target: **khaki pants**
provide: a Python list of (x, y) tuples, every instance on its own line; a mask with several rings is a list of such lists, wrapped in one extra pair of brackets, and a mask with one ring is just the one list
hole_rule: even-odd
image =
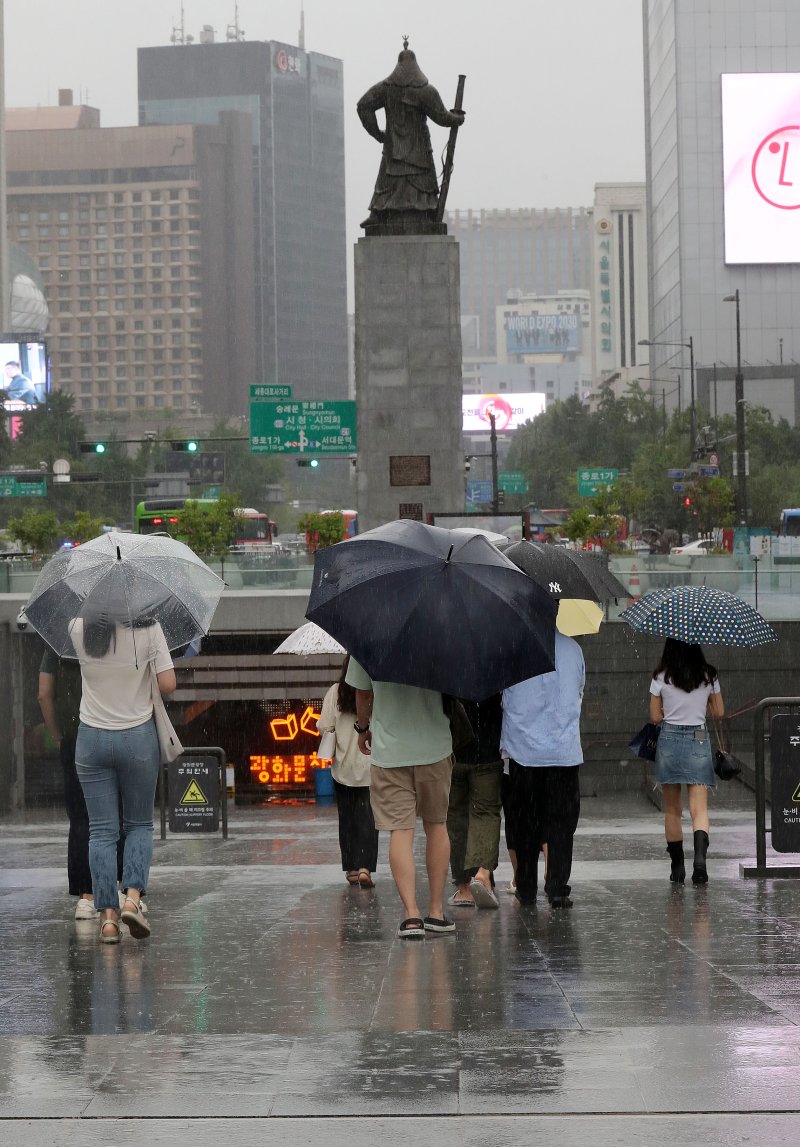
[(451, 871), (455, 884), (467, 883), (481, 866), (493, 872), (498, 863), (501, 820), (501, 789), (502, 761), (486, 764), (455, 764), (452, 775), (447, 823), (451, 844)]

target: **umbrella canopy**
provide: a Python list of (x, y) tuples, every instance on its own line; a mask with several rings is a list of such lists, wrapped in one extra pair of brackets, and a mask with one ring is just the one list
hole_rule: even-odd
[(638, 631), (695, 644), (712, 644), (750, 648), (778, 640), (777, 635), (760, 614), (748, 604), (733, 594), (707, 586), (688, 586), (682, 585), (649, 592), (622, 614), (622, 619)]
[(597, 633), (604, 618), (604, 612), (602, 607), (594, 601), (588, 600), (562, 598), (559, 602), (556, 622), (557, 630), (567, 636), (577, 636)]
[(557, 599), (576, 599), (604, 602), (618, 596), (626, 596), (626, 589), (595, 559), (554, 545), (543, 545), (522, 541), (505, 548), (503, 552), (514, 564)]
[(346, 650), (333, 638), (313, 622), (306, 622), (292, 633), (274, 650), (274, 654), (293, 654), (301, 656), (307, 656), (321, 654), (345, 654)]
[(455, 534), (472, 536), (477, 535), (481, 535), (494, 544), (502, 548), (509, 544), (509, 539), (507, 535), (484, 529), (468, 527), (453, 527), (450, 532)]
[(317, 552), (312, 590), (306, 615), (342, 643), (374, 679), (427, 688), (478, 701), (513, 683), (554, 669), (555, 604), (539, 586), (524, 575), (481, 535), (459, 535), (450, 530), (401, 519)]
[(107, 619), (135, 629), (157, 621), (161, 626), (169, 649), (177, 649), (208, 631), (225, 584), (184, 544), (166, 536), (111, 532), (52, 558), (39, 575), (25, 609), (31, 623), (60, 657), (77, 658), (70, 631), (75, 619)]

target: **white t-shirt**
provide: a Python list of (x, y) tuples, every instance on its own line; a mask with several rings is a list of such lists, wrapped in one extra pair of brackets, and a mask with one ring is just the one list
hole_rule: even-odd
[(717, 694), (721, 692), (718, 678), (711, 684), (704, 683), (692, 691), (687, 692), (670, 683), (665, 683), (663, 671), (650, 681), (650, 695), (661, 696), (664, 713), (664, 720), (668, 723), (689, 726), (705, 725), (708, 700), (711, 694)]
[(134, 630), (124, 626), (117, 626), (107, 654), (99, 658), (88, 656), (83, 645), (83, 620), (78, 618), (71, 628), (72, 641), (80, 662), (82, 681), (82, 695), (80, 709), (80, 722), (92, 727), (108, 730), (132, 728), (150, 720), (153, 710), (148, 662), (154, 661), (157, 674), (174, 667), (160, 624)]
[(349, 787), (366, 787), (370, 785), (371, 765), (372, 761), (371, 756), (362, 754), (358, 747), (358, 736), (354, 728), (355, 714), (341, 712), (337, 706), (339, 685), (335, 683), (327, 692), (324, 699), (318, 724), (319, 731), (323, 733), (334, 729), (336, 736), (336, 753), (332, 766), (333, 779)]

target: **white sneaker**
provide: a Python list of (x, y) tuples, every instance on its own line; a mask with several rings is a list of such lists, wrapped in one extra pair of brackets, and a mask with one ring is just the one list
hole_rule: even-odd
[[(122, 910), (125, 903), (126, 897), (123, 891), (119, 889), (118, 894), (120, 911)], [(140, 902), (141, 911), (143, 915), (148, 915), (148, 909), (146, 904), (143, 899)]]
[(76, 905), (74, 916), (74, 920), (95, 920), (99, 914), (95, 907), (93, 900), (80, 897)]

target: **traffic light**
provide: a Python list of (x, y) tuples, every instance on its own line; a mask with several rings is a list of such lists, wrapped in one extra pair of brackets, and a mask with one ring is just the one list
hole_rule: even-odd
[(105, 454), (109, 448), (107, 442), (97, 441), (91, 442), (82, 442), (78, 445), (81, 453), (94, 453), (100, 455)]
[(497, 503), (498, 507), (504, 506), (505, 502), (506, 491), (501, 488), (497, 490)]
[(191, 439), (189, 440), (177, 440), (170, 443), (172, 450), (181, 452), (196, 453), (199, 451), (199, 441)]
[(315, 458), (309, 459), (303, 458), (299, 458), (296, 460), (298, 467), (309, 467), (315, 469), (319, 467), (319, 460)]

